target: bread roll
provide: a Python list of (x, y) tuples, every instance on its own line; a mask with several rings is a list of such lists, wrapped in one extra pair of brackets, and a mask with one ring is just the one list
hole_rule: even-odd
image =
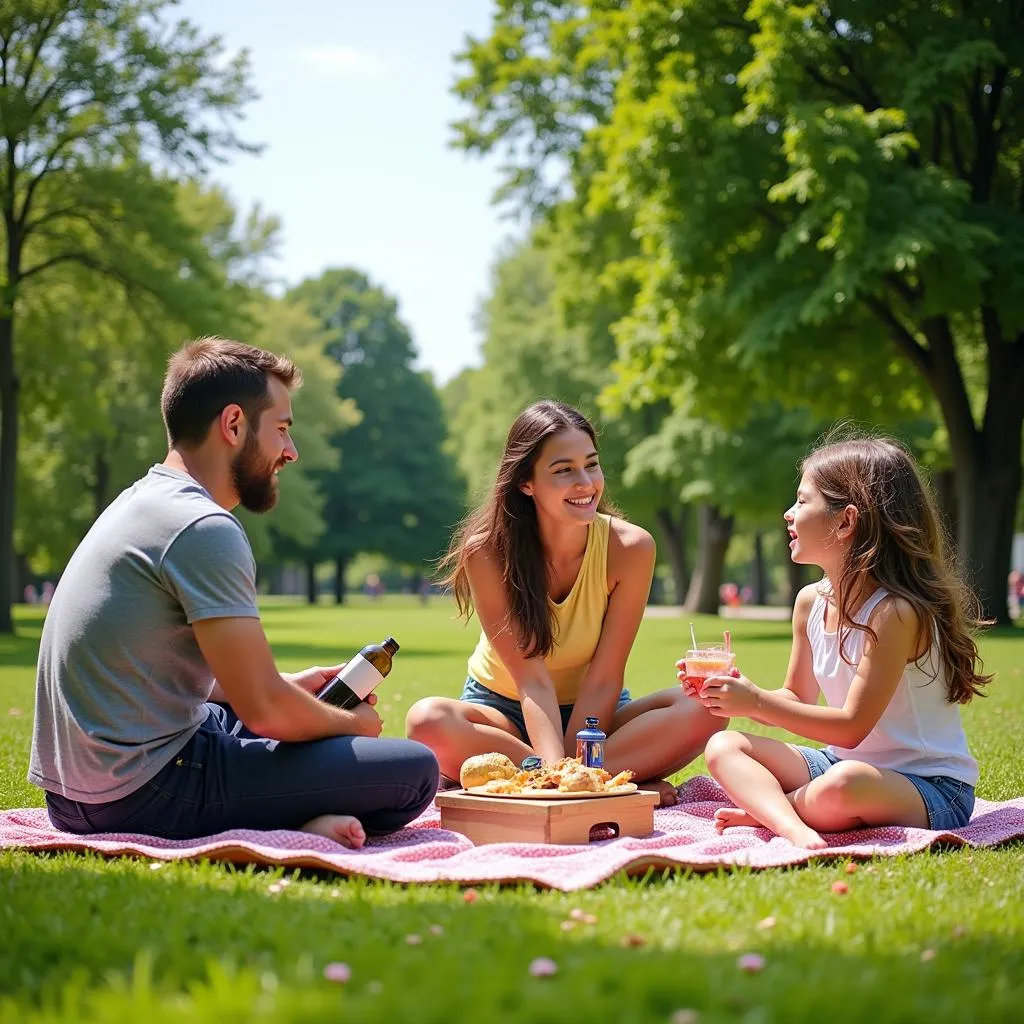
[(468, 758), (462, 765), (460, 771), (460, 783), (466, 789), (484, 785), (491, 780), (503, 780), (512, 778), (517, 772), (516, 766), (506, 755), (498, 753), (488, 753)]

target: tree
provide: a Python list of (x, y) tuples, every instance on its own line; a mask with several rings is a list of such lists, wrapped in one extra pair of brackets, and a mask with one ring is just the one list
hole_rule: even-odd
[(249, 97), (246, 55), (225, 61), (219, 39), (203, 39), (189, 22), (165, 23), (169, 0), (7, 0), (0, 9), (0, 207), (3, 236), (0, 256), (0, 632), (12, 631), (10, 608), (14, 561), (13, 539), (19, 414), (17, 316), (29, 290), (39, 286), (51, 271), (68, 263), (107, 276), (129, 292), (150, 294), (167, 307), (180, 309), (186, 276), (203, 277), (207, 258), (177, 206), (172, 167), (201, 168), (206, 160), (242, 146), (228, 124)]
[(337, 395), (359, 409), (360, 421), (332, 440), (341, 453), (339, 470), (317, 475), (326, 498), (327, 532), (307, 557), (311, 562), (327, 556), (336, 562), (336, 598), (343, 601), (345, 567), (357, 553), (378, 553), (402, 563), (421, 565), (438, 556), (463, 509), (463, 491), (452, 460), (445, 450), (446, 432), (441, 402), (429, 376), (412, 368), (415, 354), (409, 332), (399, 318), (396, 301), (358, 270), (337, 268), (300, 284), (288, 294), (290, 299), (304, 303), (320, 324), (326, 338), (324, 352), (342, 370)]
[(797, 5), (776, 0), (636, 0), (628, 5), (602, 0), (502, 0), (489, 39), (471, 40), (462, 58), (469, 72), (456, 88), (475, 110), (458, 128), (462, 144), (478, 151), (507, 147), (511, 168), (504, 193), (537, 210), (571, 194), (582, 217), (624, 217), (643, 255), (623, 269), (637, 283), (633, 308), (618, 324), (622, 378), (634, 389), (662, 395), (722, 353), (735, 365), (753, 370), (762, 394), (830, 414), (843, 409), (831, 380), (864, 396), (868, 366), (884, 388), (909, 368), (925, 383), (941, 414), (953, 460), (959, 541), (989, 616), (1007, 620), (1005, 579), (1021, 482), (1024, 376), (1024, 198), (1020, 156), (1024, 146), (1023, 7), (1011, 2), (922, 4), (907, 0), (837, 0)]

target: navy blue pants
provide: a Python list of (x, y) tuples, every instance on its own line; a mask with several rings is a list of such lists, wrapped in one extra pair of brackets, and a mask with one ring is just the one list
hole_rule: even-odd
[(259, 738), (244, 728), (229, 707), (211, 703), (209, 716), (183, 749), (151, 780), (128, 796), (102, 804), (81, 803), (47, 792), (46, 797), (50, 821), (57, 827), (73, 833), (132, 832), (177, 839), (206, 836), (230, 829), (296, 829), (322, 814), (351, 814), (359, 819), (368, 835), (391, 833), (413, 820), (428, 806), (437, 790), (439, 771), (435, 757), (428, 747), (410, 740), (343, 736), (297, 743), (286, 743)]

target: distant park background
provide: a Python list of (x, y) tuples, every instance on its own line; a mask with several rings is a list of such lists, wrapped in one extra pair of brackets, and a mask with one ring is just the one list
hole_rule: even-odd
[(805, 578), (789, 561), (781, 514), (792, 501), (800, 456), (839, 420), (895, 435), (927, 466), (951, 535), (989, 616), (1005, 624), (1019, 611), (1010, 578), (1024, 567), (1021, 434), (1024, 427), (1024, 103), (1018, 5), (674, 2), (495, 3), (490, 33), (467, 41), (450, 66), (464, 117), (450, 128), (451, 142), (475, 155), (501, 157), (505, 178), (496, 199), (522, 230), (497, 256), (479, 315), (480, 361), (441, 386), (417, 365), (417, 342), (403, 321), (400, 295), (356, 266), (337, 266), (282, 290), (272, 271), (282, 224), (261, 208), (239, 209), (217, 179), (218, 166), (257, 143), (238, 124), (252, 96), (249, 61), (225, 40), (173, 26), (179, 14), (166, 2), (9, 0), (0, 11), (0, 632), (12, 631), (12, 602), (44, 599), (94, 517), (165, 452), (157, 400), (167, 355), (188, 338), (211, 332), (290, 354), (306, 374), (294, 406), (300, 462), (282, 474), (280, 505), (265, 517), (242, 515), (257, 557), (263, 591), (343, 601), (352, 589), (432, 595), (431, 568), (467, 507), (489, 487), (508, 424), (534, 398), (555, 397), (579, 406), (597, 423), (610, 499), (658, 538), (659, 564), (651, 601), (711, 614), (722, 604), (786, 607)]

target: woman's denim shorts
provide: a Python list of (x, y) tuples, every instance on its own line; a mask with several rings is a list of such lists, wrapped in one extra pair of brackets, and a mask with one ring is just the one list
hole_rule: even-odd
[[(460, 700), (493, 708), (506, 716), (516, 727), (523, 741), (530, 743), (520, 702), (506, 697), (489, 689), (472, 677), (467, 677)], [(567, 730), (574, 705), (560, 705), (563, 734)], [(623, 689), (618, 700), (616, 711), (620, 710), (632, 700), (629, 690)]]
[[(968, 784), (948, 777), (940, 776), (925, 777), (905, 772), (899, 772), (915, 786), (924, 800), (931, 830), (940, 831), (962, 828), (969, 823), (975, 800), (974, 788)], [(812, 780), (822, 775), (842, 759), (826, 750), (801, 746), (795, 747), (805, 759)]]

